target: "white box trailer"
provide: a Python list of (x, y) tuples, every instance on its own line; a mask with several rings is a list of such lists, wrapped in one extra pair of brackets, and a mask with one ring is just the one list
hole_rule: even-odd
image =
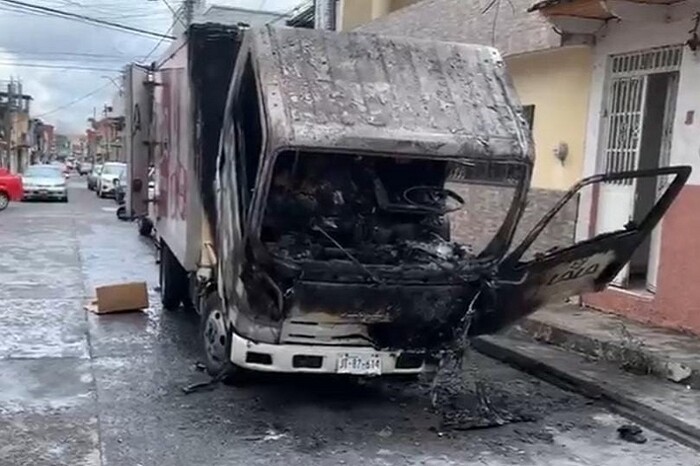
[[(210, 235), (204, 205), (213, 205), (213, 182), (223, 112), (241, 32), (237, 27), (214, 24), (192, 25), (181, 38), (172, 44), (154, 70), (152, 138), (155, 170), (155, 228), (163, 246), (166, 265), (172, 258), (187, 272), (195, 273), (200, 265), (202, 246)], [(170, 307), (177, 306), (179, 300), (164, 296), (166, 304)]]
[(153, 74), (149, 67), (137, 64), (129, 64), (125, 71), (124, 82), (125, 144), (125, 148), (127, 167), (127, 181), (122, 218), (137, 219), (139, 227), (139, 233), (145, 236), (150, 236), (155, 216), (155, 206), (152, 200), (154, 193), (154, 186), (151, 178), (151, 167), (153, 163), (153, 156), (151, 148), (151, 120), (154, 80)]

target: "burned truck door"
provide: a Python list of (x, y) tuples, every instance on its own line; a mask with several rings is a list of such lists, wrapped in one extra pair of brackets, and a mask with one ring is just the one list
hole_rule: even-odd
[[(588, 292), (600, 291), (608, 285), (630, 259), (635, 250), (651, 233), (680, 191), (690, 175), (691, 169), (688, 165), (636, 171), (596, 175), (583, 180), (576, 185), (559, 201), (500, 265), (494, 277), (489, 280), (491, 299), (484, 299), (482, 309), (475, 315), (470, 328), (470, 334), (475, 335), (494, 332), (535, 311), (544, 304)], [(567, 247), (543, 253), (528, 261), (522, 260), (524, 254), (561, 209), (585, 187), (603, 183), (653, 177), (672, 177), (673, 179), (665, 192), (642, 220), (627, 225), (624, 229), (602, 234)]]

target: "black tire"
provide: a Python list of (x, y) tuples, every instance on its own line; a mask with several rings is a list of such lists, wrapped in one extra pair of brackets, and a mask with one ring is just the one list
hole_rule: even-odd
[(116, 213), (118, 219), (124, 221), (128, 220), (129, 219), (127, 215), (126, 206), (124, 205), (120, 205), (117, 210)]
[(153, 229), (153, 225), (150, 219), (145, 217), (141, 217), (138, 221), (138, 232), (141, 236), (148, 237), (152, 236)]
[(66, 203), (68, 202), (68, 196), (64, 197), (61, 200), (61, 202)]
[(221, 302), (216, 292), (211, 292), (202, 300), (201, 307), (200, 338), (205, 358), (205, 367), (210, 376), (227, 384), (235, 384), (243, 382), (248, 372), (234, 364), (230, 361), (231, 348), (231, 337), (232, 333), (227, 316), (222, 307)]
[(10, 199), (8, 194), (4, 192), (0, 192), (0, 211), (5, 210), (9, 205)]
[(186, 272), (167, 245), (167, 244), (161, 241), (160, 254), (160, 273), (161, 301), (165, 310), (176, 310), (187, 298), (187, 276)]

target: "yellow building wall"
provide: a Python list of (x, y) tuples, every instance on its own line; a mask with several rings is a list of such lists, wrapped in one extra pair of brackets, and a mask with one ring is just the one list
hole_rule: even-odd
[[(592, 74), (592, 55), (589, 47), (573, 47), (534, 53), (506, 58), (507, 67), (523, 105), (534, 105), (533, 134), (536, 150), (536, 156), (532, 182), (533, 187), (552, 189), (567, 189), (581, 178), (583, 170), (585, 138), (589, 96)], [(555, 150), (562, 142), (568, 145), (568, 155), (563, 165), (555, 156)]]
[(372, 14), (373, 12), (373, 0), (342, 0), (340, 4), (340, 30), (350, 30), (373, 20)]
[(340, 30), (349, 30), (386, 15), (392, 12), (409, 5), (415, 3), (420, 0), (342, 0), (340, 3)]

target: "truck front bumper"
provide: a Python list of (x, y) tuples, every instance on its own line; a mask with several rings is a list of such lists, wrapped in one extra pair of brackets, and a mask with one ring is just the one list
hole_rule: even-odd
[[(254, 371), (284, 373), (317, 373), (367, 376), (368, 375), (408, 375), (421, 373), (425, 366), (423, 355), (398, 351), (379, 351), (370, 347), (279, 344), (257, 343), (233, 333), (231, 340), (231, 362), (240, 367)], [(360, 361), (379, 361), (373, 367), (364, 369), (360, 367), (348, 368), (347, 360)]]

